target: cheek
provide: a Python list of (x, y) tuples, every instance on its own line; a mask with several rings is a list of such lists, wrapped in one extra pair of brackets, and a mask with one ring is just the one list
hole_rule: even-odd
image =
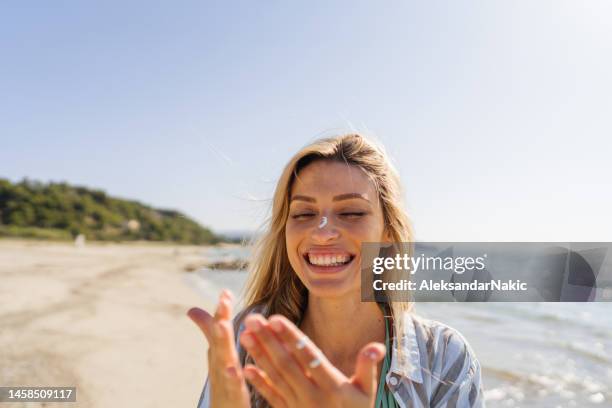
[(302, 238), (303, 233), (299, 227), (292, 223), (288, 222), (285, 227), (285, 231), (286, 243), (287, 251), (290, 258), (297, 256), (297, 248)]
[(297, 242), (302, 239), (303, 239), (309, 229), (312, 225), (308, 222), (297, 222), (293, 220), (288, 220), (285, 226), (285, 232), (287, 240), (293, 242)]
[(382, 235), (383, 229), (382, 222), (381, 223), (374, 219), (366, 222), (355, 223), (347, 227), (346, 230), (356, 239), (360, 241), (377, 242), (382, 240)]
[(302, 271), (301, 260), (298, 251), (298, 247), (303, 238), (302, 228), (288, 222), (285, 227), (285, 234), (286, 250), (289, 262), (295, 273), (302, 279)]

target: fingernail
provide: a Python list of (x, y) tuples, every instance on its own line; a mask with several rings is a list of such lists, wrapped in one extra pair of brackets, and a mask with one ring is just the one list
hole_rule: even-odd
[(229, 305), (229, 300), (227, 298), (223, 297), (219, 300), (220, 305), (222, 305), (227, 308)]
[(251, 330), (255, 332), (259, 331), (261, 327), (261, 326), (260, 322), (254, 319), (247, 319), (245, 322), (246, 327)]
[(244, 334), (243, 337), (243, 341), (242, 341), (245, 347), (250, 348), (254, 346), (254, 340), (251, 335), (247, 334)]
[(280, 333), (282, 330), (283, 329), (282, 324), (280, 321), (276, 320), (272, 320), (270, 323), (270, 328), (271, 326), (272, 330), (278, 333)]
[(244, 371), (244, 375), (248, 380), (252, 380), (254, 379), (254, 375), (251, 371), (247, 370)]
[(220, 337), (221, 337), (222, 333), (222, 330), (219, 324), (214, 324), (213, 327), (213, 332), (215, 336)]

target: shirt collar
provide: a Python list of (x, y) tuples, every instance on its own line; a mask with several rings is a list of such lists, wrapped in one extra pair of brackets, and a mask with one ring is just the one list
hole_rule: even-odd
[[(410, 312), (405, 312), (402, 317), (403, 321), (403, 330), (401, 336), (394, 336), (391, 365), (390, 371), (408, 378), (414, 382), (421, 383), (423, 382), (420, 358), (420, 352), (416, 334), (414, 321)], [(401, 347), (402, 353), (401, 360), (398, 351)], [(399, 337), (399, 346), (398, 343), (398, 337)]]

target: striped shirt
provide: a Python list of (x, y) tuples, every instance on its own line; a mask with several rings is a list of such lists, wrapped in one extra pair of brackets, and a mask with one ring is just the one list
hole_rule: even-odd
[[(390, 370), (386, 376), (386, 384), (393, 394), (398, 406), (405, 408), (433, 407), (438, 408), (458, 408), (485, 407), (480, 365), (473, 351), (463, 336), (456, 330), (439, 322), (422, 318), (408, 311), (404, 316), (403, 330), (398, 344), (402, 348), (401, 359), (397, 351), (398, 341), (395, 337)], [(206, 381), (197, 408), (210, 408), (208, 380)], [(245, 328), (241, 325), (239, 332)], [(237, 344), (239, 352), (241, 346)]]

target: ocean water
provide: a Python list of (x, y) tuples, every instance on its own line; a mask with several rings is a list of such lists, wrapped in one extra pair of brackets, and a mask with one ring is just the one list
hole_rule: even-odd
[[(460, 331), (473, 349), (481, 364), (487, 407), (612, 407), (612, 303), (415, 303), (415, 312), (424, 317), (442, 322)], [(201, 270), (189, 277), (191, 285), (204, 291), (218, 293), (224, 288), (230, 288), (238, 297), (247, 278), (246, 272)], [(246, 257), (249, 249), (241, 248), (214, 248), (202, 255), (210, 259), (226, 259), (233, 256)]]

